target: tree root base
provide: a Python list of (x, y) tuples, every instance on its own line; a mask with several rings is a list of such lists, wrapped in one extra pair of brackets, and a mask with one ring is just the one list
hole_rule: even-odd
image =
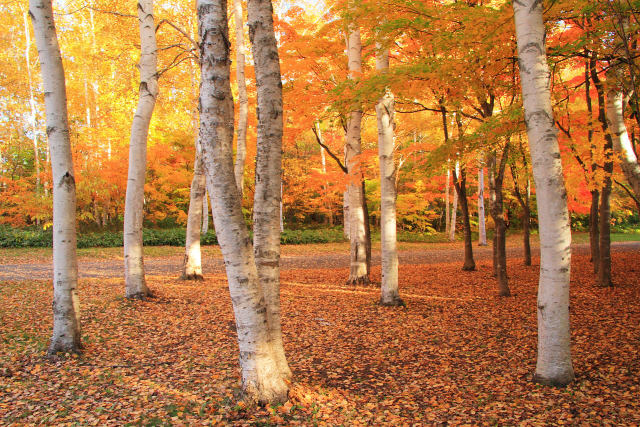
[(474, 265), (465, 265), (462, 267), (462, 271), (475, 271), (476, 269), (475, 263)]
[(200, 281), (204, 281), (204, 278), (202, 274), (195, 273), (191, 274), (187, 274), (183, 273), (180, 278), (180, 280), (187, 280)]
[(533, 382), (543, 385), (548, 386), (559, 388), (565, 387), (572, 382), (575, 378), (574, 374), (570, 373), (563, 377), (557, 378), (546, 378), (542, 377), (535, 373), (533, 377)]
[(364, 276), (352, 279), (350, 278), (346, 283), (347, 286), (370, 286), (373, 284), (372, 283), (369, 278), (370, 277)]
[(391, 300), (393, 301), (388, 301), (386, 302), (381, 299), (377, 302), (380, 306), (391, 307), (405, 307), (407, 306), (405, 302), (399, 297), (396, 297)]

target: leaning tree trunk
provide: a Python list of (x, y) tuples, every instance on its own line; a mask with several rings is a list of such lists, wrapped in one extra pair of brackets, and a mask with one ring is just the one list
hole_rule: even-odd
[[(361, 156), (361, 131), (362, 111), (358, 109), (351, 112), (347, 126), (346, 141), (346, 166), (348, 170), (348, 182), (347, 191), (349, 198), (349, 213), (350, 263), (350, 275), (347, 283), (353, 285), (365, 285), (370, 283), (368, 274), (367, 261), (367, 246), (363, 188), (362, 183)], [(362, 72), (361, 60), (361, 52), (362, 48), (359, 28), (352, 26), (349, 32), (347, 48), (350, 77), (354, 78)]]
[(454, 185), (460, 201), (461, 209), (463, 216), (464, 240), (464, 261), (462, 269), (464, 271), (471, 271), (475, 270), (475, 262), (473, 258), (472, 239), (468, 201), (466, 194), (466, 173), (464, 167), (460, 169), (460, 176), (458, 177), (455, 170), (453, 174)]
[(153, 0), (138, 0), (138, 11), (141, 45), (139, 99), (131, 130), (128, 177), (125, 204), (124, 227), (124, 253), (126, 297), (130, 299), (145, 299), (150, 293), (145, 280), (143, 257), (143, 238), (142, 231), (143, 223), (144, 189), (146, 168), (147, 140), (149, 127), (158, 92), (157, 73), (157, 50), (153, 9)]
[(190, 199), (187, 222), (184, 264), (181, 278), (184, 280), (203, 280), (202, 272), (200, 239), (201, 223), (203, 216), (208, 214), (208, 206), (206, 198), (206, 181), (203, 166), (203, 161), (201, 151), (199, 136), (196, 141), (196, 153), (193, 176), (190, 193)]
[(571, 359), (569, 309), (569, 289), (571, 258), (571, 236), (566, 192), (559, 149), (550, 98), (550, 73), (546, 57), (545, 30), (542, 14), (542, 2), (535, 0), (519, 0), (513, 2), (524, 109), (537, 194), (541, 253), (541, 260), (537, 307), (538, 321), (538, 351), (535, 380), (544, 384), (565, 385), (573, 381), (574, 373)]
[(478, 176), (478, 214), (479, 242), (479, 246), (487, 246), (486, 232), (485, 219), (484, 194), (484, 162), (482, 158), (479, 163)]
[(283, 123), (282, 90), (281, 76), (278, 52), (273, 23), (273, 8), (270, 0), (248, 0), (248, 19), (249, 33), (255, 65), (257, 92), (257, 115), (258, 123), (255, 192), (253, 214), (254, 250), (258, 273), (267, 305), (267, 325), (274, 356), (277, 362), (280, 374), (288, 378), (292, 375), (285, 356), (283, 345), (280, 316), (280, 271), (279, 267), (280, 253), (280, 234), (283, 227), (282, 214), (282, 145)]
[(237, 186), (241, 195), (243, 192), (243, 181), (246, 153), (246, 143), (248, 112), (248, 100), (245, 75), (244, 33), (243, 24), (243, 17), (242, 0), (233, 0), (234, 18), (235, 22), (236, 48), (236, 77), (238, 89), (238, 122), (236, 144), (236, 158), (234, 168), (234, 173)]
[(51, 356), (59, 352), (78, 352), (81, 348), (80, 308), (77, 290), (76, 224), (76, 192), (73, 163), (70, 143), (65, 79), (63, 65), (57, 38), (51, 1), (41, 0), (30, 0), (29, 7), (40, 63), (45, 96), (46, 125), (52, 161), (53, 193), (53, 284), (54, 288), (53, 305), (53, 332), (48, 352)]
[[(289, 372), (283, 370), (274, 347), (269, 316), (275, 312), (267, 307), (267, 300), (273, 297), (273, 290), (261, 285), (252, 246), (241, 208), (241, 196), (235, 182), (233, 158), (233, 101), (230, 85), (230, 65), (226, 0), (198, 0), (197, 8), (201, 46), (201, 128), (200, 133), (208, 189), (212, 197), (214, 224), (224, 260), (235, 317), (239, 348), (243, 392), (248, 400), (266, 404), (282, 402), (287, 400)], [(267, 68), (271, 61), (278, 61), (273, 32), (270, 1), (249, 0), (249, 19), (251, 35), (257, 49), (263, 48), (264, 52), (255, 56), (259, 103), (274, 101), (275, 109), (268, 112), (274, 122), (282, 119), (280, 91), (278, 68)], [(267, 175), (258, 175), (255, 181), (262, 181), (260, 191), (272, 212), (276, 211), (279, 198), (279, 178), (269, 175), (259, 157), (257, 170)], [(278, 248), (270, 247), (268, 243), (261, 246), (261, 263), (271, 258), (277, 265), (279, 256)], [(262, 236), (271, 239), (263, 230), (264, 224), (274, 227), (273, 212), (258, 224)], [(264, 74), (278, 73), (270, 77), (277, 87), (265, 87)], [(275, 153), (263, 146), (258, 148), (258, 157)], [(273, 151), (281, 151), (281, 141), (276, 137), (271, 142), (275, 144)], [(260, 133), (271, 129), (259, 121)], [(275, 154), (277, 164), (270, 167), (280, 169), (279, 154)], [(258, 145), (268, 143), (262, 136)], [(265, 206), (257, 206), (261, 211), (265, 211)], [(263, 265), (260, 277), (266, 273)], [(277, 215), (275, 225), (277, 231)]]
[[(381, 195), (381, 272), (382, 276), (380, 304), (390, 306), (402, 305), (403, 303), (399, 296), (398, 285), (398, 262), (396, 228), (396, 168), (394, 158), (394, 98), (392, 93), (387, 90), (377, 103), (376, 108), (378, 127), (378, 140)], [(376, 67), (379, 72), (383, 73), (389, 70), (389, 52), (387, 48), (383, 49), (379, 47), (379, 51), (376, 57)]]

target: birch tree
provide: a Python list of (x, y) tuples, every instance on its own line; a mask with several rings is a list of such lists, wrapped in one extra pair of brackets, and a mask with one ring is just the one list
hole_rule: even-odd
[[(364, 188), (362, 184), (362, 174), (360, 160), (360, 156), (362, 152), (361, 141), (361, 124), (363, 111), (359, 108), (350, 112), (347, 125), (345, 155), (345, 163), (348, 170), (349, 180), (347, 187), (347, 191), (349, 202), (348, 218), (350, 245), (350, 272), (348, 284), (359, 285), (369, 283), (369, 273), (367, 263), (367, 237), (365, 220), (366, 220), (364, 205)], [(347, 39), (348, 68), (350, 78), (356, 78), (362, 71), (362, 61), (361, 56), (362, 48), (360, 30), (354, 23), (349, 26), (349, 33)]]
[(199, 137), (196, 140), (196, 155), (194, 165), (194, 173), (191, 185), (185, 244), (185, 253), (182, 277), (181, 278), (185, 280), (203, 280), (202, 270), (200, 240), (201, 223), (204, 216), (208, 216), (208, 205), (206, 197), (206, 181), (203, 166), (203, 162)]
[(128, 177), (125, 205), (124, 226), (124, 252), (126, 297), (130, 299), (146, 299), (150, 294), (145, 279), (143, 256), (143, 239), (142, 234), (147, 145), (148, 130), (158, 93), (157, 70), (157, 50), (153, 8), (153, 0), (139, 0), (137, 5), (141, 43), (139, 99), (131, 128)]
[(542, 2), (535, 0), (517, 0), (513, 2), (525, 120), (532, 158), (533, 172), (537, 193), (541, 260), (537, 307), (538, 329), (538, 351), (535, 378), (537, 382), (553, 385), (565, 385), (573, 381), (574, 373), (571, 358), (569, 312), (569, 287), (571, 260), (571, 237), (566, 192), (559, 149), (550, 98), (550, 73), (546, 57), (545, 30), (542, 14)]
[[(394, 98), (390, 90), (386, 90), (376, 104), (376, 110), (378, 126), (378, 139), (381, 197), (381, 256), (382, 272), (381, 295), (380, 304), (390, 306), (402, 305), (398, 290), (398, 262), (396, 228), (396, 174), (397, 170), (394, 159)], [(378, 51), (376, 57), (376, 69), (382, 73), (389, 70), (389, 50), (378, 45)]]
[(485, 211), (484, 202), (484, 161), (481, 156), (479, 163), (478, 176), (478, 217), (479, 239), (479, 246), (487, 246), (486, 231)]
[(212, 197), (214, 224), (225, 263), (237, 329), (243, 390), (248, 400), (266, 404), (284, 402), (287, 398), (288, 388), (287, 381), (291, 376), (282, 345), (279, 311), (279, 248), (278, 213), (282, 140), (282, 96), (278, 55), (273, 27), (272, 8), (269, 0), (249, 0), (248, 6), (250, 35), (254, 48), (258, 94), (258, 148), (256, 172), (255, 229), (256, 242), (255, 255), (241, 209), (241, 196), (235, 181), (233, 158), (233, 134), (234, 128), (233, 101), (230, 85), (230, 60), (226, 0), (198, 0), (197, 7), (201, 48), (201, 127), (200, 131), (208, 190)]
[(234, 169), (236, 183), (241, 194), (243, 193), (243, 184), (244, 168), (246, 156), (246, 143), (248, 112), (248, 100), (245, 75), (244, 31), (243, 26), (243, 15), (242, 0), (233, 0), (233, 5), (235, 25), (236, 61), (236, 76), (238, 91), (238, 122), (236, 144), (236, 157)]
[(29, 0), (29, 7), (40, 63), (45, 96), (45, 103), (47, 134), (52, 160), (53, 194), (53, 332), (48, 351), (49, 356), (60, 352), (78, 352), (81, 348), (80, 306), (77, 291), (76, 222), (76, 187), (68, 125), (66, 86), (63, 65), (56, 32), (52, 4), (51, 0)]

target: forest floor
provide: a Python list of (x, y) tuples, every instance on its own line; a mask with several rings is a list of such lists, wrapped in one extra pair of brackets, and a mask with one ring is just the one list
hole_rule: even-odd
[[(544, 387), (531, 382), (536, 356), (536, 290), (540, 259), (535, 255), (532, 267), (523, 266), (517, 238), (509, 241), (509, 276), (513, 298), (497, 298), (495, 280), (491, 275), (490, 248), (475, 248), (478, 267), (476, 272), (461, 272), (462, 244), (402, 244), (399, 286), (406, 308), (384, 308), (376, 304), (380, 291), (375, 287), (346, 287), (345, 244), (283, 246), (282, 306), (285, 347), (294, 376), (289, 402), (279, 407), (247, 408), (238, 403), (239, 379), (235, 326), (225, 278), (215, 248), (206, 248), (205, 282), (179, 281), (180, 249), (158, 249), (147, 256), (148, 283), (157, 297), (145, 302), (129, 302), (122, 297), (121, 258), (108, 250), (81, 253), (79, 291), (81, 297), (84, 354), (50, 363), (44, 356), (51, 329), (51, 288), (47, 252), (33, 253), (29, 259), (19, 258), (19, 251), (0, 251), (1, 271), (7, 275), (7, 264), (20, 265), (0, 281), (0, 424), (75, 423), (94, 425), (183, 425), (187, 424), (294, 425), (571, 424), (638, 425), (640, 414), (640, 243), (616, 243), (613, 247), (613, 288), (596, 287), (585, 244), (574, 245), (571, 288), (572, 347), (576, 381), (565, 388)], [(381, 268), (376, 264), (371, 278), (379, 284)]]

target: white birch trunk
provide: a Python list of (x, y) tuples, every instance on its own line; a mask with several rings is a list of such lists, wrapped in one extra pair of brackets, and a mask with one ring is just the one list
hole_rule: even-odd
[(542, 14), (542, 3), (536, 0), (516, 0), (514, 6), (519, 63), (525, 115), (537, 195), (541, 258), (537, 308), (538, 318), (538, 352), (535, 379), (543, 384), (566, 385), (574, 379), (570, 346), (569, 289), (571, 258), (571, 237), (566, 192), (559, 149), (550, 98), (550, 73), (546, 58), (545, 31)]
[(53, 284), (54, 288), (53, 305), (53, 332), (48, 352), (51, 356), (60, 352), (76, 352), (81, 349), (80, 308), (77, 290), (76, 225), (76, 191), (68, 123), (66, 89), (63, 65), (57, 38), (51, 1), (41, 0), (30, 0), (29, 9), (40, 60), (44, 92), (47, 132), (52, 158), (53, 196)]
[(204, 216), (208, 216), (208, 207), (206, 195), (206, 182), (203, 167), (203, 161), (201, 151), (199, 136), (196, 141), (196, 155), (194, 163), (194, 172), (190, 192), (190, 199), (187, 222), (185, 246), (185, 253), (182, 277), (181, 278), (185, 280), (203, 280), (202, 271), (200, 240), (201, 223)]
[(201, 217), (200, 230), (202, 234), (208, 233), (209, 227), (209, 202), (208, 193), (206, 190), (206, 184), (203, 185), (204, 191), (201, 201)]
[(481, 157), (479, 164), (478, 177), (478, 210), (479, 232), (479, 246), (487, 246), (485, 219), (484, 194), (484, 161)]
[(446, 181), (445, 192), (445, 233), (449, 233), (450, 229), (450, 187), (451, 173), (448, 164), (447, 167)]
[(343, 193), (343, 233), (346, 238), (350, 240), (350, 215), (349, 200), (348, 185), (346, 189)]
[(238, 123), (236, 145), (236, 157), (234, 169), (235, 178), (237, 186), (241, 194), (243, 193), (243, 180), (246, 155), (246, 141), (248, 114), (248, 100), (246, 84), (245, 71), (244, 34), (242, 0), (233, 0), (236, 42), (236, 77), (238, 89)]
[[(364, 210), (364, 197), (362, 185), (362, 173), (360, 161), (361, 149), (361, 123), (363, 114), (361, 110), (351, 111), (347, 126), (346, 141), (346, 157), (345, 162), (348, 170), (349, 180), (347, 188), (349, 204), (350, 271), (348, 284), (369, 284), (366, 251), (366, 230)], [(359, 28), (352, 24), (349, 30), (347, 47), (349, 76), (354, 79), (359, 76), (362, 71), (361, 51), (362, 51), (360, 32)]]
[(636, 198), (640, 201), (640, 167), (625, 125), (623, 112), (624, 108), (624, 102), (622, 90), (614, 84), (611, 84), (607, 92), (606, 103), (606, 110), (607, 120), (612, 134), (614, 151), (619, 155), (621, 168), (634, 193)]
[[(403, 305), (402, 301), (399, 296), (398, 285), (398, 266), (396, 216), (396, 169), (394, 157), (394, 97), (390, 91), (386, 90), (384, 95), (379, 99), (376, 105), (376, 110), (378, 126), (378, 142), (381, 194), (381, 275), (382, 275), (380, 304), (390, 306)], [(376, 69), (380, 72), (386, 72), (389, 68), (389, 49), (378, 46), (378, 51), (376, 57)]]
[[(454, 242), (455, 236), (457, 216), (458, 194), (454, 188), (453, 195), (453, 200), (451, 214), (451, 219), (449, 233), (449, 240)], [(456, 171), (456, 175), (459, 176), (459, 164), (457, 161), (455, 167)]]
[(153, 0), (138, 0), (138, 14), (141, 44), (139, 100), (132, 124), (130, 142), (128, 177), (125, 204), (124, 227), (124, 252), (126, 297), (130, 299), (144, 299), (150, 294), (145, 279), (143, 256), (143, 241), (142, 234), (143, 222), (144, 188), (146, 170), (147, 140), (149, 127), (158, 92), (157, 73), (157, 50), (153, 9)]
[(27, 72), (27, 76), (29, 87), (29, 101), (31, 114), (30, 117), (30, 123), (33, 137), (34, 162), (36, 177), (36, 193), (40, 192), (40, 165), (38, 145), (37, 134), (38, 136), (36, 119), (37, 115), (36, 110), (36, 103), (33, 91), (30, 54), (31, 48), (31, 39), (29, 33), (29, 28), (27, 15), (26, 11), (23, 16), (24, 20), (25, 48), (25, 57)]
[[(231, 297), (236, 321), (243, 389), (247, 399), (263, 403), (284, 402), (287, 398), (288, 387), (286, 381), (289, 372), (283, 372), (271, 334), (267, 306), (275, 293), (260, 282), (248, 230), (242, 214), (241, 197), (235, 182), (233, 159), (233, 101), (230, 85), (230, 65), (226, 0), (198, 0), (197, 7), (201, 45), (201, 128), (200, 132), (207, 186), (212, 197), (214, 225), (225, 263)], [(271, 13), (271, 4), (252, 1), (249, 6), (251, 33), (256, 36), (256, 42), (267, 36), (264, 31), (270, 31), (272, 39), (267, 42), (273, 45), (256, 56), (256, 73), (258, 77), (259, 97), (264, 102), (277, 95), (272, 87), (267, 85), (270, 91), (264, 92), (264, 72), (268, 73), (263, 62), (264, 56), (274, 55), (275, 41), (273, 37), (272, 17), (264, 15), (266, 9)], [(272, 235), (277, 233), (277, 214), (279, 182), (281, 164), (271, 157), (276, 164), (266, 165), (278, 171), (275, 177), (269, 173), (255, 177), (257, 182), (263, 180), (260, 192), (271, 211), (271, 215), (262, 217), (257, 226), (258, 234), (272, 242)], [(263, 243), (261, 247), (260, 260), (267, 263), (267, 257), (274, 259), (276, 272), (279, 258), (279, 246), (275, 247)], [(267, 153), (279, 157), (282, 146), (275, 144), (274, 151)], [(259, 138), (263, 146), (258, 148), (258, 157), (265, 155), (264, 140)], [(258, 124), (263, 132), (270, 129), (264, 122)], [(266, 207), (258, 203), (258, 210), (264, 211)], [(271, 115), (275, 112), (263, 110), (263, 114)], [(256, 169), (263, 171), (264, 161)], [(279, 121), (282, 117), (281, 99)], [(268, 272), (274, 271), (266, 265)], [(255, 21), (250, 18), (256, 14)], [(267, 234), (274, 229), (275, 233)]]

